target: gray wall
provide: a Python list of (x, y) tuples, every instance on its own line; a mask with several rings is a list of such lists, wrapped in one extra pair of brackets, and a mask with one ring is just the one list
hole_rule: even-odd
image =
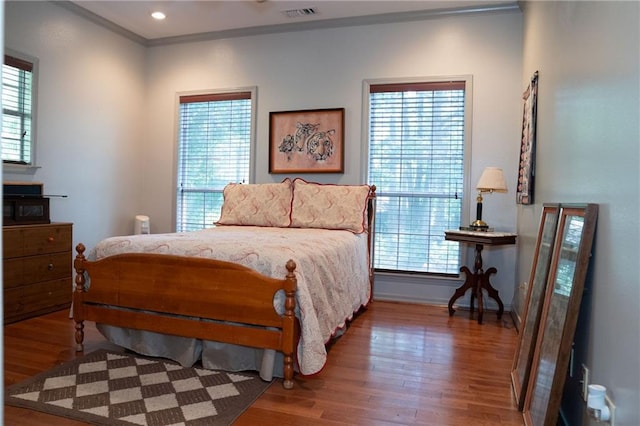
[(5, 2), (5, 46), (39, 59), (37, 143), (37, 162), (41, 167), (34, 175), (13, 173), (4, 166), (3, 180), (44, 182), (45, 193), (69, 195), (66, 199), (51, 198), (51, 220), (74, 222), (74, 242), (84, 242), (89, 248), (104, 236), (131, 232), (134, 215), (138, 212), (142, 189), (141, 178), (149, 164), (142, 155), (142, 141), (144, 137), (145, 53), (144, 47), (77, 16), (51, 2)]
[[(636, 270), (639, 258), (640, 138), (640, 87), (639, 2), (527, 2), (524, 8), (524, 53), (522, 87), (526, 87), (533, 72), (539, 70), (538, 126), (535, 206), (518, 206), (518, 283), (528, 282), (542, 202), (592, 202), (600, 205), (592, 262), (592, 273), (588, 279), (588, 288), (580, 318), (578, 334), (581, 353), (576, 354), (576, 370), (582, 361), (591, 369), (591, 381), (609, 387), (609, 395), (617, 406), (616, 425), (636, 426), (640, 424), (640, 314), (640, 281)], [(573, 395), (565, 395), (564, 410), (571, 419), (579, 418), (584, 406), (579, 400), (577, 389), (572, 388)], [(520, 289), (515, 298), (517, 311), (521, 312), (524, 289)]]
[[(521, 16), (519, 12), (452, 17), (408, 23), (338, 28), (210, 41), (150, 48), (148, 54), (148, 136), (144, 150), (153, 156), (155, 167), (148, 169), (143, 179), (145, 196), (142, 207), (162, 229), (172, 229), (171, 211), (157, 207), (171, 205), (174, 194), (172, 190), (175, 134), (175, 93), (210, 88), (239, 87), (256, 85), (258, 89), (257, 148), (256, 177), (257, 182), (280, 181), (283, 175), (268, 175), (268, 120), (270, 111), (345, 107), (345, 173), (341, 175), (311, 175), (304, 178), (341, 183), (359, 183), (363, 179), (362, 154), (366, 136), (362, 134), (362, 83), (364, 79), (466, 75), (473, 75), (472, 136), (470, 181), (474, 187), (485, 165), (504, 167), (509, 184), (516, 182), (521, 102)], [(374, 292), (378, 298), (446, 303), (459, 280), (400, 279), (396, 276), (378, 276)], [(506, 246), (484, 251), (486, 264), (496, 266), (499, 272), (494, 281), (508, 310), (512, 299), (515, 268), (515, 246)], [(496, 228), (515, 231), (515, 192), (512, 184), (509, 193), (486, 196), (485, 218)], [(475, 192), (466, 195), (475, 201)]]

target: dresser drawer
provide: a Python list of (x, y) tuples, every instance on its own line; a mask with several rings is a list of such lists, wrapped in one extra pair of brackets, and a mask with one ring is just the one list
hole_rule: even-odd
[(3, 288), (8, 288), (31, 284), (43, 281), (49, 281), (67, 278), (71, 281), (72, 271), (72, 265), (70, 256), (68, 252), (63, 252), (44, 255), (5, 259), (3, 262)]
[(38, 225), (9, 227), (3, 227), (3, 259), (18, 257), (60, 252), (71, 251), (72, 239), (72, 228), (71, 224), (53, 224), (49, 225)]
[(4, 290), (3, 294), (4, 302), (4, 322), (7, 323), (30, 317), (36, 315), (61, 309), (70, 306), (72, 289), (72, 284), (70, 279), (63, 279), (38, 283)]

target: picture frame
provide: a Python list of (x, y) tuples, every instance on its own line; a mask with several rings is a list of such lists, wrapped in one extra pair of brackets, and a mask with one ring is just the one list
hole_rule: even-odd
[(524, 105), (521, 138), (521, 144), (519, 162), (519, 169), (516, 196), (516, 202), (519, 204), (533, 204), (534, 200), (535, 160), (537, 111), (538, 71), (537, 70), (533, 75), (529, 85), (523, 94)]
[(523, 416), (525, 426), (556, 426), (570, 357), (572, 342), (574, 337), (595, 231), (598, 209), (598, 204), (592, 204), (567, 206), (561, 204), (561, 208), (545, 297), (525, 401)]
[(270, 112), (269, 139), (269, 173), (275, 174), (290, 173), (344, 173), (344, 108)]
[(528, 383), (541, 314), (557, 229), (560, 205), (556, 203), (552, 204), (543, 204), (538, 234), (524, 307), (522, 324), (515, 352), (511, 374), (512, 385), (519, 411), (524, 409), (525, 396)]

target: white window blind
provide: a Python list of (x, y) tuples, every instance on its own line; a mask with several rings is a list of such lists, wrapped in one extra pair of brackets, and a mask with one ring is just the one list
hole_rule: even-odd
[(458, 275), (459, 261), (459, 245), (444, 240), (444, 230), (459, 228), (461, 221), (465, 165), (464, 161), (465, 143), (465, 82), (447, 82), (369, 85), (369, 137), (368, 182), (377, 186), (377, 216), (375, 240), (376, 253), (374, 266), (377, 270), (435, 274)]
[(222, 191), (227, 183), (234, 182), (249, 182), (252, 121), (252, 105), (251, 92), (236, 92), (199, 95), (180, 96), (177, 189), (177, 203), (176, 228), (178, 232), (195, 230), (212, 227), (219, 218), (223, 199)]
[(5, 54), (2, 72), (2, 160), (8, 163), (32, 165), (33, 133), (32, 113), (33, 107), (33, 63)]

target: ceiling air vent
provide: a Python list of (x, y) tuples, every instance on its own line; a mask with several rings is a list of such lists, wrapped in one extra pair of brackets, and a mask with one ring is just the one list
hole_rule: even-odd
[(286, 17), (291, 18), (301, 17), (314, 15), (318, 14), (315, 8), (301, 8), (299, 9), (295, 9), (283, 10), (282, 12)]

